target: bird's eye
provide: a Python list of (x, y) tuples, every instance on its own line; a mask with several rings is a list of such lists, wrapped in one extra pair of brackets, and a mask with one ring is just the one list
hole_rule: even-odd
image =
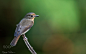
[(33, 15), (30, 16), (33, 17)]

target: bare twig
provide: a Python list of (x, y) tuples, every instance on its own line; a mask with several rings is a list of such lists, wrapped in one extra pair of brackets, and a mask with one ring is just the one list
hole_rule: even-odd
[(27, 37), (24, 35), (22, 35), (24, 41), (26, 45), (32, 54), (37, 54), (33, 48), (29, 43)]

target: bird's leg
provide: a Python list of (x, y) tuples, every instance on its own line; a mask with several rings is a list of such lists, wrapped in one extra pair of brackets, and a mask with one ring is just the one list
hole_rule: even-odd
[(27, 40), (27, 36), (26, 38), (25, 34), (22, 35), (23, 39), (23, 40)]

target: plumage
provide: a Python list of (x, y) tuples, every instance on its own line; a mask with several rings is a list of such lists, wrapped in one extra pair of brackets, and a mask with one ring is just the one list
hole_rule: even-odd
[(25, 18), (23, 18), (17, 26), (15, 31), (14, 36), (18, 36), (25, 32), (33, 26), (34, 22), (34, 20), (32, 21), (33, 20), (29, 20)]
[(32, 26), (33, 26), (34, 22), (34, 18), (39, 16), (37, 15), (36, 14), (31, 12), (32, 13), (27, 13), (23, 19), (19, 22), (19, 25), (18, 23), (14, 34), (14, 38), (10, 44), (11, 46), (15, 46), (16, 45), (19, 38), (19, 37), (29, 31)]
[(15, 46), (17, 43), (17, 42), (20, 37), (20, 35), (18, 36), (16, 38), (16, 35), (10, 44), (11, 46)]

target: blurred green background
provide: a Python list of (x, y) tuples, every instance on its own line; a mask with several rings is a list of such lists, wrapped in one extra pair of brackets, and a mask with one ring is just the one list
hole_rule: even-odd
[[(26, 13), (30, 12), (34, 12), (41, 17), (37, 18), (35, 18), (35, 22), (34, 25), (29, 32), (26, 33), (26, 35), (28, 38), (28, 40), (33, 47), (35, 51), (39, 54), (86, 54), (86, 0), (0, 0), (0, 50), (1, 54), (3, 54), (3, 52), (7, 52), (9, 51), (11, 52), (7, 54), (11, 54), (13, 52), (14, 52), (13, 54), (31, 54), (25, 44), (22, 37), (21, 36), (16, 46), (12, 48), (9, 48), (9, 45), (14, 36), (14, 32), (16, 27), (16, 23), (17, 25), (21, 19), (26, 15)], [(5, 45), (5, 49), (4, 47)]]

